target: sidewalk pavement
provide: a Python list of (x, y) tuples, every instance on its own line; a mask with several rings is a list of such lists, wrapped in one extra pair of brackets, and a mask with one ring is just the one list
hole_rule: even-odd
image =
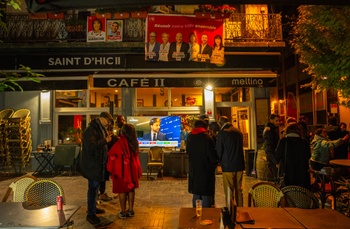
[[(140, 188), (136, 189), (135, 200), (135, 216), (123, 220), (118, 218), (117, 215), (120, 210), (118, 197), (110, 201), (103, 201), (98, 207), (106, 210), (105, 214), (98, 215), (104, 221), (112, 221), (110, 225), (103, 228), (124, 229), (139, 229), (143, 228), (152, 229), (174, 229), (178, 227), (178, 220), (179, 212), (181, 207), (192, 207), (192, 195), (188, 193), (187, 186), (187, 179), (180, 178), (166, 177), (162, 180), (146, 180), (146, 175), (140, 181)], [(86, 214), (87, 208), (86, 204), (88, 183), (86, 179), (79, 175), (68, 176), (63, 175), (54, 177), (44, 177), (57, 181), (63, 187), (65, 194), (66, 204), (77, 205), (82, 206), (72, 218), (75, 229), (90, 229), (97, 228), (86, 221)], [(217, 175), (215, 201), (217, 207), (225, 207), (225, 202), (222, 179), (222, 175)], [(244, 201), (244, 206), (247, 206), (247, 195), (248, 191), (252, 185), (260, 181), (260, 180), (244, 175), (243, 179)], [(2, 175), (0, 183), (0, 198), (2, 198), (11, 182), (18, 177), (7, 178)], [(108, 181), (106, 187), (106, 191), (110, 197), (115, 195), (112, 192), (112, 182)]]

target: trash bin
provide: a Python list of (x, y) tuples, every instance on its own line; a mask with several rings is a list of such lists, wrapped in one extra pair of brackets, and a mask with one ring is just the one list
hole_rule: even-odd
[(254, 166), (255, 150), (253, 149), (248, 149), (246, 150), (245, 151), (245, 173), (247, 176), (251, 176), (252, 174), (253, 169), (254, 171)]

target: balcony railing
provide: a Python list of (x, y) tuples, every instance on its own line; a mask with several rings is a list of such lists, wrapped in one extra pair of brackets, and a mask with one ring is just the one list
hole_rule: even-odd
[[(51, 19), (35, 20), (30, 18), (29, 15), (12, 15), (6, 15), (7, 30), (0, 28), (0, 40), (5, 43), (24, 43), (65, 42), (86, 42), (86, 18), (79, 19), (77, 15), (65, 15), (63, 19)], [(275, 42), (282, 41), (282, 35), (281, 14), (232, 14), (225, 24), (225, 46), (231, 43), (244, 42)], [(143, 42), (145, 39), (145, 19), (130, 18), (124, 19), (123, 38), (123, 42)]]

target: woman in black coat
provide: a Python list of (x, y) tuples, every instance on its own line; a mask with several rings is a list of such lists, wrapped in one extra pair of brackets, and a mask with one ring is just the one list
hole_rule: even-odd
[(217, 164), (217, 155), (215, 149), (215, 144), (213, 140), (208, 133), (208, 124), (202, 120), (198, 120), (195, 122), (195, 126), (189, 135), (187, 139), (186, 151), (189, 156), (189, 170), (188, 189), (189, 193), (193, 194), (192, 204), (194, 208), (196, 199), (202, 199), (202, 207), (212, 207), (215, 191), (215, 171)]
[(283, 175), (283, 171), (285, 171), (285, 186), (292, 185), (300, 186), (305, 188), (310, 189), (310, 175), (308, 171), (309, 167), (309, 160), (311, 156), (310, 146), (308, 141), (302, 137), (302, 133), (298, 124), (290, 124), (286, 129), (286, 136), (281, 139), (280, 140), (276, 149), (276, 157), (279, 162), (279, 176)]

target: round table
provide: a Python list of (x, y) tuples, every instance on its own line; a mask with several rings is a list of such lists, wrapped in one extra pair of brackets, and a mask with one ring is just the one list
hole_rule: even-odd
[(350, 159), (333, 159), (335, 160), (330, 160), (330, 165), (337, 166), (346, 167), (350, 167)]

